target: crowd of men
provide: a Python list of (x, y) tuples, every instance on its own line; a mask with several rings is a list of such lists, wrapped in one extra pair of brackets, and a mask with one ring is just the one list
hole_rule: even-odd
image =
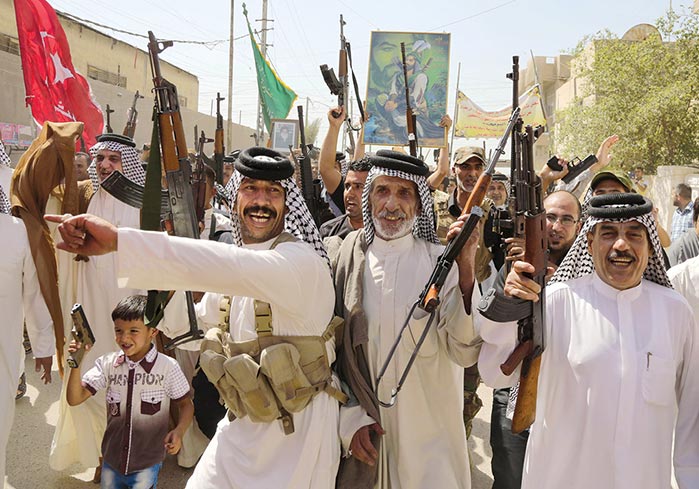
[[(297, 184), (293, 159), (266, 148), (249, 148), (227, 156), (225, 188), (230, 207), (216, 197), (214, 169), (207, 169), (207, 205), (198, 240), (140, 230), (140, 211), (107, 192), (101, 183), (116, 170), (143, 187), (146, 167), (129, 137), (104, 133), (88, 154), (65, 152), (66, 141), (75, 141), (75, 127), (49, 124), (12, 173), (4, 151), (0, 151), (0, 222), (6, 245), (0, 267), (7, 335), (0, 348), (6, 382), (0, 431), (0, 473), (2, 477), (16, 386), (23, 372), (22, 337), (24, 323), (43, 379), (50, 383), (54, 351), (62, 372), (71, 370), (64, 361), (83, 346), (71, 338), (71, 305), (82, 304), (96, 341), (81, 359), (85, 374), (64, 375), (57, 428), (46, 455), (53, 470), (63, 470), (75, 463), (96, 468), (95, 479), (104, 487), (152, 487), (166, 453), (178, 452), (179, 465), (194, 468), (187, 488), (471, 488), (468, 442), (472, 420), (483, 404), (476, 391), (481, 381), (494, 389), (491, 422), (493, 488), (668, 488), (674, 476), (680, 489), (699, 488), (699, 351), (696, 318), (699, 313), (699, 276), (696, 271), (699, 204), (679, 185), (671, 237), (657, 223), (657, 211), (627, 174), (608, 168), (616, 135), (600, 143), (596, 164), (566, 185), (567, 162), (561, 159), (562, 170), (542, 169), (548, 266), (545, 289), (530, 278), (535, 267), (525, 261), (526, 240), (497, 233), (498, 211), (507, 209), (510, 181), (504, 173), (494, 175), (482, 207), (483, 213), (441, 287), (438, 305), (430, 315), (413, 308), (446, 245), (463, 229), (470, 215), (463, 212), (488, 162), (483, 147), (441, 148), (434, 172), (420, 159), (393, 149), (367, 153), (360, 143), (348, 160), (336, 149), (344, 115), (342, 106), (328, 112), (329, 129), (319, 153), (318, 170), (334, 218), (317, 225)], [(541, 357), (535, 420), (530, 430), (512, 433), (512, 412), (518, 398), (520, 369), (506, 376), (500, 368), (521, 340), (517, 321), (495, 322), (477, 307), (487, 293), (513, 304), (544, 301), (545, 349)], [(145, 292), (174, 290), (157, 331), (145, 328)], [(187, 303), (191, 296), (203, 338), (165, 351), (163, 343), (190, 330)], [(172, 431), (143, 431), (144, 422), (166, 408), (174, 400)], [(41, 276), (51, 261), (55, 280)], [(136, 481), (145, 473), (156, 476), (143, 486)], [(51, 180), (38, 186), (39, 169)], [(452, 121), (445, 115), (440, 124), (447, 131)]]

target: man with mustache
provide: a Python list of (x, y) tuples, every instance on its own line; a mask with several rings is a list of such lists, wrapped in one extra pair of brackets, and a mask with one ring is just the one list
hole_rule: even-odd
[[(89, 150), (93, 160), (88, 169), (93, 191), (87, 208), (87, 212), (102, 218), (118, 227), (128, 226), (137, 228), (140, 223), (140, 209), (129, 206), (108, 194), (100, 185), (114, 170), (119, 171), (131, 180), (141, 185), (145, 184), (145, 174), (132, 138), (118, 134), (103, 134), (97, 137), (97, 143)], [(119, 288), (117, 281), (117, 261), (115, 255), (93, 257), (77, 263), (75, 302), (81, 303), (96, 339), (94, 347), (86, 353), (84, 363), (91, 364), (99, 357), (111, 351), (113, 342), (113, 323), (111, 319), (111, 312), (119, 301), (125, 297), (142, 293), (139, 289)], [(101, 461), (100, 447), (106, 426), (105, 393), (100, 392), (79, 406), (69, 406), (63, 394), (59, 406), (59, 418), (51, 447), (49, 462), (53, 470), (64, 470), (75, 462), (87, 467), (97, 467), (94, 480), (99, 481)], [(67, 323), (67, 338), (71, 326)], [(68, 376), (64, 377), (65, 390)]]
[[(346, 321), (338, 358), (339, 373), (359, 401), (341, 409), (340, 433), (345, 454), (338, 477), (337, 487), (406, 489), (430, 487), (470, 488), (470, 474), (464, 424), (460, 419), (463, 406), (463, 369), (475, 363), (479, 346), (470, 316), (471, 299), (474, 286), (474, 260), (478, 237), (477, 229), (459, 255), (440, 293), (441, 303), (394, 406), (389, 408), (380, 407), (379, 401), (387, 402), (429, 317), (419, 314), (413, 316), (382, 381), (377, 386), (376, 377), (412, 305), (424, 287), (442, 250), (434, 229), (433, 204), (426, 181), (427, 167), (421, 160), (398, 152), (381, 150), (371, 158), (372, 167), (367, 178), (362, 199), (364, 228), (349, 234), (342, 243), (334, 266), (337, 303), (336, 310)], [(447, 237), (451, 239), (463, 223), (459, 219)]]
[[(640, 195), (619, 193), (591, 198), (588, 218), (571, 248), (546, 288), (545, 347), (541, 360), (535, 421), (528, 441), (522, 487), (544, 489), (565, 487), (575, 489), (626, 487), (653, 489), (670, 486), (674, 442), (674, 471), (680, 489), (695, 488), (699, 483), (699, 376), (699, 351), (696, 347), (697, 331), (692, 311), (684, 298), (672, 290), (662, 262), (660, 245), (650, 201)], [(516, 324), (501, 324), (498, 335), (483, 335), (485, 343), (478, 362), (494, 367), (505, 360), (516, 344)], [(534, 272), (531, 264), (517, 261), (505, 284), (505, 293), (526, 300), (539, 300), (540, 287), (523, 274)], [(492, 375), (490, 382), (507, 385), (518, 379), (517, 371), (510, 377)]]
[[(308, 336), (320, 338), (324, 355), (314, 365), (315, 369), (327, 371), (335, 356), (333, 330), (328, 326), (333, 316), (334, 297), (329, 262), (315, 225), (301, 193), (293, 180), (294, 165), (279, 153), (265, 148), (251, 148), (240, 153), (231, 182), (234, 205), (232, 232), (235, 245), (169, 236), (161, 233), (119, 228), (89, 215), (72, 217), (48, 216), (51, 221), (63, 221), (59, 228), (64, 241), (59, 245), (62, 249), (85, 254), (98, 254), (118, 251), (108, 256), (118, 257), (118, 274), (123, 285), (162, 290), (204, 290), (231, 295), (229, 338), (219, 331), (209, 330), (202, 354), (202, 367), (218, 389), (231, 412), (222, 421), (187, 484), (188, 489), (288, 487), (318, 489), (333, 487), (340, 456), (340, 442), (337, 434), (339, 390), (331, 377), (296, 393), (297, 376), (291, 379), (291, 394), (269, 398), (273, 371), (283, 374), (295, 369), (277, 368), (275, 362), (265, 367), (268, 350), (231, 355), (223, 365), (218, 378), (213, 379), (223, 340), (240, 348), (265, 338), (283, 340), (275, 346), (294, 345), (295, 337)], [(309, 396), (308, 403), (292, 413), (273, 410), (300, 395)], [(287, 352), (293, 362), (294, 350), (287, 346), (281, 352)], [(260, 409), (273, 416), (262, 420)]]

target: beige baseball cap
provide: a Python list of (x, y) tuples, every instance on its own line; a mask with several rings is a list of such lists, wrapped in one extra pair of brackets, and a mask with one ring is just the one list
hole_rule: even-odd
[(462, 147), (456, 150), (453, 162), (454, 166), (455, 165), (463, 163), (471, 158), (476, 158), (485, 164), (486, 162), (484, 149), (482, 147), (466, 146), (467, 147)]

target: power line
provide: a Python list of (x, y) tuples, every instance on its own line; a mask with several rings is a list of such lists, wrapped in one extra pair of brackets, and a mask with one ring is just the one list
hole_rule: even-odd
[(430, 31), (435, 31), (439, 29), (465, 21), (493, 11), (508, 5), (516, 2), (518, 0), (512, 0), (485, 10), (479, 12), (469, 16), (459, 19), (449, 23), (432, 28)]
[[(148, 36), (141, 34), (117, 28), (79, 17), (69, 13), (56, 10), (58, 13), (65, 17), (80, 23), (91, 25), (108, 29), (117, 32), (141, 38), (148, 39)], [(229, 42), (229, 39), (206, 41), (167, 39), (174, 43), (203, 45), (210, 48), (214, 48), (221, 44)], [(244, 35), (238, 36), (233, 39), (235, 41), (249, 37), (249, 33)]]

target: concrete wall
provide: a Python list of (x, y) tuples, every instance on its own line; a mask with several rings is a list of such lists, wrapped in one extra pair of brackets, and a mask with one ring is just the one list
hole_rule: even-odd
[(659, 219), (661, 223), (669, 233), (671, 228), (672, 216), (675, 209), (672, 203), (672, 195), (676, 186), (680, 183), (685, 183), (691, 187), (693, 191), (693, 198), (699, 197), (699, 170), (696, 168), (681, 166), (658, 166), (656, 177), (647, 177), (649, 181), (649, 190), (646, 196), (652, 200), (655, 205), (659, 210)]

